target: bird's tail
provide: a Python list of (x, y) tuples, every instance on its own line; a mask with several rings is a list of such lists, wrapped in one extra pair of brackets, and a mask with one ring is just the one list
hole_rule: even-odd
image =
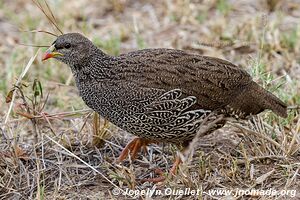
[(265, 109), (269, 109), (271, 110), (278, 115), (284, 118), (288, 117), (287, 116), (287, 105), (283, 102), (277, 97), (257, 84), (258, 83), (253, 82), (253, 90), (260, 98), (258, 99), (260, 106), (264, 108)]

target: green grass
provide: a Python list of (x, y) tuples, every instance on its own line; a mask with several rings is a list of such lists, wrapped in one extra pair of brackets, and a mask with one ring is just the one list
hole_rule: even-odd
[(204, 11), (202, 11), (200, 12), (199, 13), (196, 18), (197, 20), (200, 24), (204, 23), (208, 16), (207, 15), (207, 11), (202, 12)]
[(221, 13), (225, 15), (226, 15), (230, 12), (231, 6), (228, 2), (227, 0), (217, 0), (217, 10)]
[(294, 51), (296, 46), (299, 41), (300, 31), (299, 26), (295, 27), (291, 30), (291, 31), (283, 33), (282, 35), (281, 42), (282, 40), (282, 45), (287, 48), (290, 50), (288, 51)]
[(111, 34), (110, 38), (106, 40), (103, 40), (98, 37), (97, 37), (93, 39), (93, 43), (101, 49), (105, 51), (107, 53), (111, 55), (119, 55), (120, 53), (120, 51), (121, 39), (119, 35), (113, 35)]
[(136, 39), (138, 47), (138, 49), (143, 49), (147, 47), (146, 43), (144, 39), (141, 35), (137, 33), (136, 35)]

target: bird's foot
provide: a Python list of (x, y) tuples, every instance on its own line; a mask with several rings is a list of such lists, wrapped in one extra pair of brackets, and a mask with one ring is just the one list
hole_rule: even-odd
[(165, 181), (166, 178), (165, 175), (164, 175), (162, 170), (158, 168), (157, 167), (154, 171), (154, 173), (159, 175), (158, 177), (154, 178), (149, 178), (141, 179), (140, 182), (143, 183), (148, 182), (157, 183)]
[[(140, 181), (143, 183), (148, 182), (157, 183), (162, 182), (166, 180), (166, 176), (164, 175), (162, 170), (160, 169), (155, 169), (154, 172), (159, 175), (159, 177), (153, 178), (141, 179)], [(177, 172), (178, 167), (182, 161), (181, 160), (179, 156), (176, 156), (176, 159), (172, 167), (169, 172), (169, 175), (174, 176), (178, 173)]]
[(146, 148), (148, 144), (153, 143), (158, 143), (152, 140), (141, 138), (134, 138), (133, 140), (128, 143), (121, 153), (119, 157), (117, 162), (119, 163), (121, 162), (128, 157), (128, 153), (129, 155), (130, 153), (131, 159), (135, 159), (135, 158), (137, 154), (140, 150), (142, 147), (146, 152)]

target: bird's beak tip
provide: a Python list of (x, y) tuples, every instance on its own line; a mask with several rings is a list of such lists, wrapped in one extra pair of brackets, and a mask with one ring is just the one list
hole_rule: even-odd
[(42, 61), (44, 61), (50, 58), (58, 57), (59, 56), (63, 56), (63, 54), (56, 51), (48, 50), (47, 50), (42, 57)]
[(53, 58), (54, 56), (54, 54), (50, 52), (47, 52), (43, 55), (42, 60), (43, 61), (44, 61), (50, 58)]
[(56, 57), (58, 56), (62, 56), (64, 55), (56, 51), (55, 50), (55, 46), (53, 45), (49, 47), (49, 48), (44, 54), (42, 58), (42, 61), (44, 61), (50, 58)]

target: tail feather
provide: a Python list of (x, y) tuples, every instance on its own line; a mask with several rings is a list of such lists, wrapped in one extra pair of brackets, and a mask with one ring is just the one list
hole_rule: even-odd
[(271, 110), (275, 113), (281, 117), (286, 118), (287, 116), (287, 105), (277, 97), (257, 84), (258, 83), (254, 83), (254, 92), (261, 98), (259, 98), (258, 102), (262, 108)]

